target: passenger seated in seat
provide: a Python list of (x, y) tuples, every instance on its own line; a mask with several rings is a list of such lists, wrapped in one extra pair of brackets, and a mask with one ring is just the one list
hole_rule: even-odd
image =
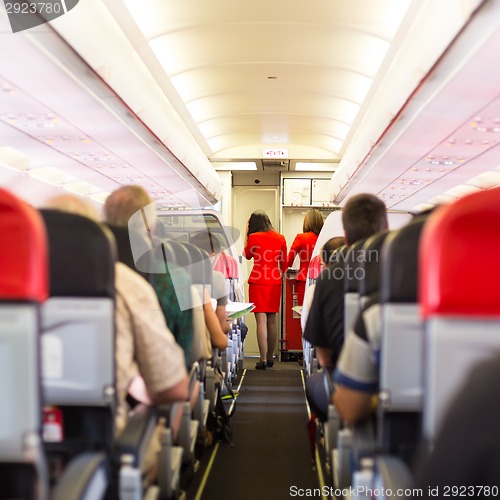
[[(332, 237), (323, 246), (319, 254), (318, 255), (320, 263), (320, 270), (324, 269), (329, 265), (334, 263), (332, 256), (336, 250), (345, 244), (345, 237)], [(303, 306), (301, 316), (301, 322), (302, 330), (304, 330), (306, 325), (314, 294), (316, 283), (312, 283), (306, 290), (304, 297)], [(313, 262), (311, 259), (311, 265)]]
[[(226, 306), (228, 301), (228, 297), (224, 275), (220, 271), (213, 270), (211, 289), (211, 297), (217, 301), (215, 312), (223, 332), (226, 334), (230, 331), (230, 324), (228, 324)], [(219, 241), (206, 231), (202, 231), (191, 237), (190, 242), (194, 245), (206, 251), (210, 255), (212, 264), (213, 259), (220, 254), (220, 245)]]
[[(115, 273), (116, 369), (117, 396), (116, 429), (118, 434), (122, 431), (125, 425), (129, 408), (126, 401), (127, 390), (134, 377), (141, 375), (144, 380), (149, 397), (155, 403), (169, 403), (175, 401), (184, 401), (188, 399), (188, 379), (182, 351), (175, 341), (165, 322), (156, 294), (150, 284), (142, 277), (121, 262), (115, 264)], [(80, 198), (70, 195), (62, 195), (51, 199), (46, 203), (45, 207), (74, 213), (97, 221), (97, 215), (93, 207)]]
[(380, 343), (380, 308), (378, 296), (368, 300), (363, 311), (357, 317), (353, 331), (348, 332), (345, 341), (334, 375), (335, 391), (332, 397), (332, 401), (344, 421), (348, 423), (356, 423), (371, 414), (371, 402), (378, 389), (378, 369), (375, 357)]
[[(130, 185), (121, 187), (110, 195), (104, 205), (105, 219), (108, 224), (112, 224), (123, 227), (128, 227), (129, 220), (136, 213), (140, 211), (153, 202), (153, 200), (141, 186)], [(209, 294), (205, 291), (206, 295), (202, 297), (205, 322), (210, 334), (212, 346), (223, 350), (227, 348), (228, 340), (220, 326), (219, 321), (212, 308)], [(166, 317), (167, 324), (174, 323), (179, 316), (174, 316), (173, 311), (176, 300), (167, 301), (160, 297), (160, 302), (164, 307), (164, 313)], [(165, 281), (166, 269), (164, 273), (153, 273), (153, 285), (157, 289), (165, 288)], [(154, 221), (148, 221), (150, 234), (149, 236), (153, 241)], [(186, 314), (192, 315), (192, 311), (187, 309), (179, 313), (181, 317)], [(175, 328), (180, 336), (184, 333)], [(188, 357), (190, 350), (185, 352), (185, 356)], [(194, 334), (191, 330), (190, 334), (192, 339)], [(176, 342), (180, 343), (180, 337), (178, 337)], [(179, 288), (176, 285), (174, 292)], [(191, 293), (190, 289), (187, 293)]]
[[(189, 366), (191, 360), (189, 355), (193, 336), (193, 321), (190, 309), (183, 309), (180, 305), (181, 301), (191, 303), (190, 292), (190, 278), (181, 268), (175, 270), (175, 288), (172, 276), (167, 266), (161, 273), (154, 273), (150, 275), (150, 281), (157, 294), (167, 325), (184, 352), (186, 365)], [(104, 208), (104, 220), (111, 228), (115, 227), (127, 229), (130, 217), (154, 201), (141, 186), (130, 185), (121, 187), (115, 191), (107, 198)], [(150, 248), (152, 241), (144, 241), (145, 248)], [(178, 294), (187, 294), (179, 300)], [(154, 226), (149, 229), (154, 230)], [(153, 220), (148, 222), (152, 224)]]
[[(378, 363), (382, 330), (381, 318), (380, 293), (368, 300), (357, 317), (353, 329), (347, 334), (334, 376), (335, 392), (332, 396), (332, 401), (343, 420), (349, 423), (356, 423), (370, 415), (376, 402), (373, 397), (377, 393), (379, 384), (379, 368)], [(413, 252), (406, 255), (408, 264), (413, 261), (413, 265), (408, 265), (408, 270), (415, 270), (418, 266), (417, 254), (418, 245), (414, 246)], [(408, 280), (409, 276), (403, 274), (401, 279)]]
[[(315, 347), (318, 361), (323, 368), (333, 374), (344, 340), (344, 261), (340, 260), (322, 271), (316, 282), (316, 287), (303, 337)], [(350, 245), (361, 239), (366, 238), (378, 232), (387, 228), (387, 221), (386, 208), (383, 202), (372, 194), (358, 194), (348, 200), (342, 212), (342, 219), (345, 235), (346, 243)], [(324, 383), (324, 375), (319, 371), (306, 379), (306, 395), (312, 410), (320, 420), (326, 421), (329, 402)]]

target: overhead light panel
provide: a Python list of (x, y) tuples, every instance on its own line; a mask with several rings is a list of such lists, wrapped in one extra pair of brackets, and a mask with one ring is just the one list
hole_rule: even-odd
[(214, 168), (218, 171), (248, 171), (257, 170), (257, 166), (255, 162), (214, 162), (213, 164)]
[(332, 163), (313, 163), (301, 162), (297, 162), (295, 166), (295, 171), (328, 171), (333, 172), (338, 164)]
[(59, 169), (54, 167), (43, 167), (41, 168), (35, 168), (28, 171), (29, 176), (56, 186), (62, 186), (67, 183), (76, 182), (80, 179), (74, 177)]
[(20, 171), (26, 171), (30, 169), (35, 162), (33, 158), (13, 148), (9, 147), (0, 147), (0, 162), (1, 166)]
[(495, 171), (488, 171), (481, 174), (473, 178), (466, 182), (467, 185), (478, 187), (476, 188), (486, 189), (498, 186), (500, 185), (500, 171), (500, 167)]

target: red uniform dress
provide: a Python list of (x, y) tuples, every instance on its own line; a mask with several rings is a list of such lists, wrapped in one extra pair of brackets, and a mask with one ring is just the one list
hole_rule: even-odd
[(245, 258), (249, 260), (254, 258), (254, 264), (248, 280), (249, 286), (249, 301), (255, 304), (255, 308), (252, 312), (258, 312), (275, 313), (279, 311), (281, 299), (282, 280), (282, 276), (286, 269), (286, 255), (287, 253), (285, 237), (273, 230), (265, 232), (259, 232), (250, 234), (246, 245), (243, 251)]
[(308, 233), (298, 233), (293, 242), (288, 255), (287, 263), (288, 267), (291, 267), (297, 255), (299, 256), (300, 266), (296, 280), (297, 284), (298, 304), (302, 305), (304, 297), (305, 287), (305, 283), (307, 279), (308, 269), (309, 265), (318, 237), (314, 232), (310, 231)]

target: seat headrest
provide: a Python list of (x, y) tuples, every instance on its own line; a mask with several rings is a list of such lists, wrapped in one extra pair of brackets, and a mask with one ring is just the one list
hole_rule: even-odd
[(363, 257), (362, 266), (363, 272), (360, 277), (359, 284), (359, 295), (366, 297), (380, 290), (381, 251), (384, 242), (389, 233), (386, 229), (368, 238), (365, 242), (362, 249), (364, 255)]
[(115, 293), (114, 276), (114, 268), (116, 251), (113, 236), (107, 228), (85, 217), (71, 213), (55, 210), (43, 209), (41, 213), (46, 225), (49, 243), (50, 276), (51, 280), (50, 292), (51, 296), (91, 297), (114, 297)]
[(500, 250), (500, 188), (494, 188), (466, 196), (449, 205), (437, 209), (430, 217), (424, 228), (419, 253), (419, 271), (420, 275), (419, 296), (422, 312), (425, 318), (436, 314), (481, 317), (500, 317), (500, 266), (499, 262)]
[(385, 241), (382, 250), (381, 303), (417, 303), (418, 273), (418, 252), (420, 239), (423, 227), (427, 217), (418, 217), (413, 220), (407, 225), (397, 231), (391, 232)]
[(172, 240), (167, 240), (164, 242), (167, 249), (167, 260), (170, 258), (176, 264), (180, 267), (187, 267), (191, 265), (192, 259), (190, 253), (186, 247), (185, 244), (178, 241)]
[(2, 243), (0, 247), (0, 300), (23, 300), (42, 302), (48, 297), (48, 263), (46, 233), (43, 221), (37, 211), (14, 195), (4, 189), (0, 189), (0, 233), (2, 237)]
[[(131, 238), (129, 232), (129, 228), (127, 227), (116, 226), (111, 224), (106, 224), (113, 235), (116, 243), (117, 257), (119, 261), (123, 263), (149, 280), (148, 270), (143, 268), (144, 266), (135, 262), (132, 247)], [(136, 254), (146, 254), (150, 248), (145, 240), (143, 248), (136, 248)], [(134, 245), (138, 246), (138, 245), (141, 240), (139, 234), (137, 237), (132, 239)]]
[(366, 240), (367, 239), (360, 239), (349, 247), (344, 260), (344, 293), (357, 293), (359, 289), (359, 278), (363, 275), (357, 270), (362, 269), (362, 263), (364, 258), (364, 254), (362, 248)]
[(213, 269), (222, 273), (226, 278), (237, 279), (239, 278), (239, 272), (238, 263), (236, 259), (222, 251), (218, 255), (216, 261), (214, 262)]
[(308, 278), (311, 279), (317, 279), (321, 271), (321, 262), (320, 255), (318, 254), (312, 258), (309, 264), (308, 271)]
[(192, 271), (191, 276), (193, 283), (202, 284), (212, 284), (212, 276), (213, 270), (210, 256), (208, 252), (190, 243), (184, 243), (185, 246), (191, 257)]

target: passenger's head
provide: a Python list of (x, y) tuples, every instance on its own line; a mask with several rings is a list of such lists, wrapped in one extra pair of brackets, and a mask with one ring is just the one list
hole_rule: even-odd
[(113, 192), (107, 199), (104, 206), (104, 216), (107, 223), (117, 226), (123, 227), (127, 227), (129, 220), (134, 214), (154, 201), (146, 191), (141, 186), (133, 185), (128, 185), (120, 188)]
[(303, 223), (303, 231), (304, 233), (308, 232), (312, 232), (318, 236), (324, 224), (323, 215), (319, 210), (315, 209), (311, 209), (306, 213)]
[(342, 213), (342, 220), (347, 244), (350, 245), (361, 239), (367, 238), (372, 235), (387, 228), (387, 216), (385, 204), (373, 194), (359, 194), (350, 198), (347, 202)]
[(95, 221), (99, 220), (98, 214), (95, 208), (87, 201), (75, 195), (67, 194), (60, 194), (62, 195), (57, 195), (51, 198), (44, 204), (43, 208), (52, 209), (72, 213), (86, 217)]
[(345, 244), (345, 237), (333, 237), (326, 242), (323, 246), (320, 255), (321, 263), (322, 267), (325, 267), (332, 263), (332, 256), (336, 250)]
[(219, 239), (213, 234), (206, 231), (201, 231), (190, 238), (190, 242), (194, 245), (206, 251), (211, 255), (220, 253), (221, 247)]
[(258, 232), (266, 232), (273, 229), (272, 224), (268, 216), (265, 212), (261, 210), (256, 210), (258, 211), (253, 212), (250, 217), (248, 223), (248, 235)]

